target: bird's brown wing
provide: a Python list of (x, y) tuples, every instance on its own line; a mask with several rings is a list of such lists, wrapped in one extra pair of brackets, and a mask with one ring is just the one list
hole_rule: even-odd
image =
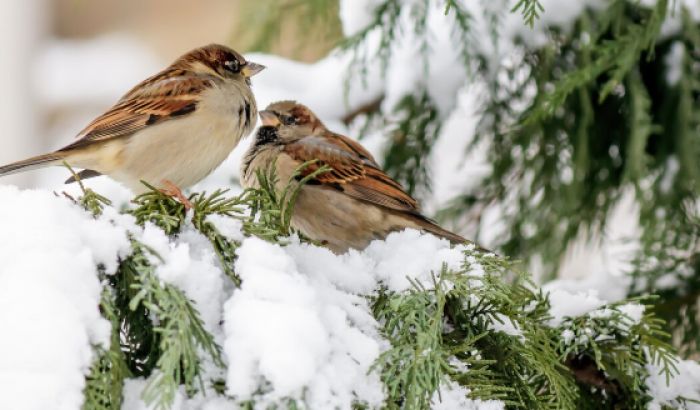
[(329, 132), (327, 136), (328, 140), (342, 148), (350, 150), (358, 155), (363, 159), (364, 159), (372, 165), (377, 168), (379, 167), (376, 161), (370, 152), (366, 150), (363, 146), (356, 141), (350, 138), (343, 135)]
[(91, 122), (84, 130), (79, 133), (75, 142), (61, 150), (70, 150), (116, 138), (129, 136), (142, 129), (171, 119), (185, 116), (193, 112), (201, 98), (202, 91), (210, 85), (211, 79), (192, 75), (185, 72), (179, 73), (170, 73), (164, 72), (148, 79), (135, 87), (106, 112)]
[(332, 189), (339, 190), (353, 198), (394, 210), (414, 213), (418, 211), (417, 202), (405, 192), (400, 185), (377, 167), (369, 163), (356, 152), (329, 141), (325, 138), (314, 136), (309, 136), (285, 145), (283, 151), (300, 164), (313, 160), (319, 161), (305, 168), (302, 172), (304, 176), (314, 172), (324, 165), (330, 166), (331, 171), (321, 174), (314, 178), (315, 182)]

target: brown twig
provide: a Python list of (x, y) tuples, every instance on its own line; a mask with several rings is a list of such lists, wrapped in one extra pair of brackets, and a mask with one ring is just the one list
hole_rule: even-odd
[(346, 126), (353, 122), (355, 118), (363, 114), (371, 114), (377, 112), (380, 108), (382, 102), (384, 98), (384, 95), (380, 95), (380, 96), (366, 103), (361, 105), (355, 109), (351, 111), (341, 118), (341, 120)]

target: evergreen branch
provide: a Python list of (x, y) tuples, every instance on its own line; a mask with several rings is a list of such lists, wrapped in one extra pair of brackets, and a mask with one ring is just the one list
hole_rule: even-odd
[(471, 33), (472, 22), (473, 18), (467, 9), (457, 0), (446, 0), (446, 7), (445, 14), (448, 15), (449, 11), (453, 10), (455, 26), (453, 29), (454, 42), (456, 46), (460, 47), (463, 64), (468, 74), (472, 73), (470, 66), (473, 58), (470, 46), (474, 42)]
[(86, 384), (84, 392), (85, 401), (82, 409), (89, 410), (117, 410), (121, 408), (123, 384), (125, 379), (131, 376), (120, 344), (119, 335), (120, 322), (115, 305), (115, 299), (110, 288), (106, 286), (102, 292), (100, 306), (103, 316), (111, 322), (111, 336), (110, 345), (107, 350), (100, 348), (96, 349), (97, 357), (92, 366), (89, 374), (86, 378)]
[[(465, 206), (478, 217), (482, 211), (498, 203), (518, 210), (503, 216), (509, 232), (500, 249), (502, 253), (529, 258), (536, 254), (544, 260), (548, 274), (553, 275), (570, 241), (579, 237), (596, 238), (604, 237), (608, 214), (630, 186), (636, 187), (637, 200), (642, 210), (639, 220), (643, 228), (643, 242), (670, 245), (681, 236), (666, 234), (677, 231), (688, 208), (681, 204), (698, 196), (698, 165), (689, 160), (695, 154), (696, 104), (691, 82), (697, 75), (690, 66), (696, 63), (692, 53), (682, 53), (681, 74), (677, 84), (667, 84), (661, 74), (666, 72), (671, 51), (677, 47), (679, 39), (658, 38), (668, 4), (660, 1), (649, 7), (618, 0), (605, 11), (587, 10), (577, 19), (569, 33), (553, 28), (548, 32), (553, 42), (525, 55), (522, 61), (489, 75), (491, 98), (474, 141), (489, 141), (489, 161), (493, 171), (480, 186), (462, 194), (464, 200), (451, 205), (453, 218), (465, 219)], [(695, 23), (688, 23), (679, 35), (688, 48)], [(498, 77), (515, 79), (504, 82)]]
[[(428, 408), (440, 388), (448, 382), (458, 383), (467, 388), (471, 398), (501, 400), (509, 406), (540, 409), (585, 408), (590, 403), (609, 404), (622, 401), (630, 408), (644, 408), (649, 399), (646, 389), (647, 364), (656, 364), (667, 378), (677, 374), (676, 359), (662, 329), (663, 322), (647, 312), (638, 323), (620, 307), (624, 303), (613, 304), (578, 318), (568, 319), (556, 329), (547, 328), (549, 303), (524, 274), (516, 272), (514, 263), (504, 258), (466, 250), (461, 268), (452, 272), (444, 264), (439, 274), (428, 284), (411, 279), (412, 288), (400, 293), (381, 291), (373, 298), (372, 310), (392, 348), (381, 354), (370, 370), (378, 372), (387, 389), (387, 408)], [(217, 365), (223, 367), (220, 348), (206, 330), (194, 306), (179, 289), (160, 280), (154, 271), (161, 257), (141, 243), (132, 239), (132, 255), (122, 261), (118, 273), (107, 277), (112, 287), (104, 290), (101, 304), (103, 313), (112, 323), (112, 339), (109, 351), (100, 351), (86, 384), (86, 408), (113, 409), (119, 406), (123, 379), (131, 374), (150, 377), (143, 396), (147, 403), (161, 409), (169, 408), (180, 385), (184, 385), (188, 394), (204, 390), (201, 365), (203, 352)], [(224, 198), (225, 191), (195, 195), (193, 224), (200, 231), (214, 229), (206, 219), (207, 215), (215, 214), (238, 219), (242, 217), (241, 205), (257, 206), (257, 224), (278, 237), (290, 235), (293, 206), (302, 186), (328, 169), (324, 165), (311, 172), (306, 172), (317, 160), (299, 166), (280, 192), (273, 164), (258, 174), (260, 188), (248, 190), (238, 197)], [(144, 201), (152, 209), (142, 214), (179, 212), (156, 196)], [(300, 406), (294, 399), (280, 399), (279, 405)], [(651, 302), (651, 297), (623, 302), (628, 303)], [(509, 323), (513, 331), (496, 330)]]
[[(549, 302), (539, 293), (530, 291), (527, 277), (519, 277), (515, 283), (507, 283), (501, 278), (511, 272), (512, 263), (500, 258), (466, 253), (464, 266), (456, 273), (444, 268), (430, 287), (414, 281), (411, 289), (404, 293), (380, 292), (373, 302), (373, 311), (392, 347), (380, 356), (371, 370), (378, 371), (387, 388), (389, 407), (426, 408), (442, 383), (452, 379), (468, 388), (472, 398), (503, 400), (509, 406), (529, 408), (586, 408), (590, 402), (604, 406), (624, 402), (627, 408), (644, 409), (650, 399), (645, 382), (648, 376), (647, 364), (656, 364), (667, 377), (677, 374), (676, 359), (657, 318), (647, 312), (638, 323), (620, 307), (624, 304), (633, 304), (654, 299), (634, 299), (607, 306), (578, 318), (568, 319), (557, 329), (549, 329)], [(502, 323), (510, 321), (516, 334), (492, 330), (495, 323)]]
[[(132, 201), (137, 207), (127, 212), (133, 215), (136, 219), (137, 224), (143, 226), (146, 222), (150, 222), (162, 229), (167, 235), (171, 235), (180, 231), (182, 225), (185, 221), (186, 215), (186, 210), (184, 205), (171, 196), (166, 194), (144, 181), (140, 181), (150, 190), (140, 195), (139, 195)], [(188, 199), (192, 199), (191, 195)]]
[[(533, 315), (544, 315), (544, 308), (534, 308), (527, 313), (523, 312), (522, 303), (528, 305), (537, 300), (541, 306), (546, 301), (521, 286), (510, 286), (495, 277), (496, 272), (502, 273), (511, 266), (509, 262), (465, 253), (465, 266), (458, 272), (449, 272), (445, 266), (430, 288), (414, 281), (412, 289), (405, 293), (380, 293), (373, 305), (375, 316), (383, 325), (383, 333), (391, 342), (392, 348), (383, 353), (374, 365), (387, 387), (390, 403), (401, 403), (404, 408), (426, 408), (440, 385), (450, 379), (466, 386), (474, 398), (502, 400), (508, 404), (530, 408), (570, 408), (577, 399), (577, 392), (551, 341), (549, 332), (532, 320)], [(516, 322), (519, 328), (525, 329), (523, 338), (490, 331), (492, 324), (500, 320), (500, 315)], [(486, 270), (485, 276), (469, 276), (473, 270)], [(450, 331), (444, 327), (445, 320), (449, 322)]]
[(539, 18), (541, 13), (544, 12), (544, 8), (539, 0), (519, 0), (517, 4), (510, 11), (514, 13), (520, 11), (526, 24), (530, 26), (531, 28), (534, 27), (534, 22)]
[[(99, 217), (102, 213), (104, 206), (111, 206), (111, 201), (105, 197), (97, 193), (90, 188), (86, 188), (82, 182), (80, 177), (65, 160), (62, 165), (67, 168), (79, 186), (82, 192), (82, 196), (77, 201), (84, 209), (92, 213), (93, 217)], [(64, 192), (65, 196), (71, 199), (69, 195)]]
[(158, 257), (154, 251), (137, 241), (132, 239), (133, 254), (121, 265), (128, 265), (128, 269), (135, 273), (135, 281), (132, 285), (135, 295), (129, 302), (129, 308), (135, 312), (141, 305), (159, 320), (153, 329), (159, 338), (159, 354), (151, 379), (143, 393), (143, 400), (159, 409), (168, 409), (172, 403), (181, 382), (189, 393), (199, 390), (203, 391), (205, 387), (201, 375), (201, 359), (198, 353), (200, 348), (210, 357), (217, 366), (224, 367), (220, 348), (209, 333), (205, 330), (204, 325), (197, 311), (181, 290), (172, 285), (162, 282), (155, 272), (155, 268), (149, 261), (148, 255)]
[(650, 137), (661, 130), (652, 124), (652, 119), (649, 114), (651, 106), (651, 101), (647, 91), (642, 85), (638, 72), (631, 73), (635, 78), (630, 82), (627, 88), (630, 95), (631, 103), (631, 112), (629, 128), (630, 130), (628, 154), (627, 155), (625, 173), (630, 180), (636, 182), (641, 180), (646, 173), (646, 167), (648, 160), (645, 150)]
[(430, 191), (430, 185), (429, 170), (427, 166), (428, 157), (437, 139), (441, 129), (441, 119), (437, 108), (429, 95), (425, 93), (419, 96), (407, 95), (397, 104), (396, 113), (400, 118), (394, 126), (392, 132), (392, 141), (384, 156), (384, 170), (393, 178), (401, 183), (411, 195), (419, 191)]
[[(603, 389), (611, 400), (616, 397), (634, 408), (643, 408), (650, 399), (644, 383), (648, 376), (647, 363), (658, 365), (667, 382), (678, 373), (677, 360), (670, 345), (666, 341), (670, 336), (661, 329), (661, 321), (648, 312), (641, 317), (638, 322), (620, 308), (624, 305), (637, 304), (641, 302), (649, 303), (655, 298), (645, 297), (626, 301), (605, 306), (578, 318), (566, 319), (557, 330), (561, 336), (559, 346), (562, 358), (570, 364), (576, 363), (575, 367), (578, 371), (577, 381)], [(649, 309), (650, 305), (636, 305), (640, 308)], [(591, 363), (586, 366), (581, 363)]]
[[(609, 73), (610, 77), (603, 86), (599, 95), (600, 103), (621, 83), (623, 79), (637, 63), (645, 50), (651, 58), (654, 43), (659, 33), (668, 8), (668, 0), (659, 0), (644, 22), (637, 24), (630, 24), (625, 34), (616, 36), (613, 40), (605, 41), (599, 46), (593, 48), (592, 53), (597, 56), (590, 63), (567, 74), (554, 86), (554, 91), (540, 100), (526, 117), (526, 122), (533, 123), (541, 122), (553, 114), (555, 110), (563, 105), (565, 100), (571, 95), (573, 91), (587, 85), (605, 73)], [(624, 3), (617, 1), (612, 4), (611, 9), (624, 7)], [(518, 4), (526, 2), (526, 0), (521, 0)], [(609, 29), (607, 25), (602, 29)]]
[(291, 222), (294, 205), (303, 185), (320, 175), (332, 169), (324, 164), (313, 171), (302, 177), (301, 175), (312, 165), (317, 163), (317, 160), (312, 160), (299, 165), (294, 171), (287, 182), (282, 187), (280, 192), (277, 191), (280, 182), (275, 170), (276, 162), (271, 162), (263, 169), (257, 171), (256, 175), (259, 187), (247, 189), (242, 196), (244, 201), (250, 205), (250, 215), (243, 225), (244, 232), (257, 236), (269, 241), (277, 243), (282, 237), (286, 237), (292, 234)]
[(233, 281), (236, 286), (240, 286), (241, 280), (239, 276), (235, 273), (233, 268), (236, 257), (235, 251), (240, 244), (231, 240), (220, 233), (213, 223), (206, 220), (207, 216), (212, 215), (218, 215), (237, 219), (244, 220), (243, 209), (244, 204), (240, 196), (229, 198), (222, 197), (229, 190), (217, 190), (212, 195), (207, 197), (205, 193), (195, 195), (193, 203), (194, 213), (192, 221), (195, 228), (203, 234), (209, 240), (218, 256), (222, 267), (227, 276)]
[[(370, 371), (380, 369), (381, 378), (387, 389), (389, 403), (401, 403), (405, 409), (421, 409), (430, 407), (430, 400), (441, 384), (447, 381), (446, 376), (450, 369), (447, 352), (442, 347), (443, 322), (442, 317), (446, 299), (442, 283), (435, 281), (433, 290), (428, 291), (417, 282), (413, 282), (413, 289), (406, 294), (386, 295), (378, 299), (382, 304), (376, 304), (373, 309), (378, 320), (384, 323), (383, 332), (392, 344), (392, 348), (381, 354)], [(447, 272), (444, 265), (443, 272)]]

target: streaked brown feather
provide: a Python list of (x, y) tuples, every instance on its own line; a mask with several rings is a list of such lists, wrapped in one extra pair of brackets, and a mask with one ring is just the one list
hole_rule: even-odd
[(310, 136), (285, 145), (283, 151), (301, 164), (308, 161), (317, 160), (318, 162), (311, 164), (301, 172), (304, 176), (316, 171), (324, 165), (327, 165), (333, 169), (326, 173), (320, 175), (315, 178), (318, 182), (325, 184), (344, 184), (358, 179), (364, 176), (364, 168), (362, 160), (352, 153), (340, 148), (320, 137)]
[(352, 197), (377, 204), (393, 210), (409, 212), (409, 213), (418, 212), (418, 203), (409, 195), (393, 180), (382, 171), (376, 168), (365, 166), (365, 177), (352, 182), (343, 187), (345, 193)]
[[(337, 142), (346, 143), (339, 140), (329, 140), (322, 137), (308, 136), (289, 143), (284, 146), (283, 151), (300, 164), (313, 160), (319, 161), (301, 171), (304, 176), (314, 172), (324, 165), (329, 166), (332, 170), (314, 178), (319, 183), (325, 185), (332, 189), (342, 190), (348, 196), (393, 210), (413, 213), (418, 211), (417, 202), (401, 188), (399, 184), (393, 180), (375, 165), (365, 160), (357, 151), (338, 146)], [(372, 159), (371, 155), (367, 158)]]
[(83, 130), (77, 136), (78, 140), (62, 149), (62, 151), (70, 150), (86, 146), (96, 142), (103, 142), (111, 139), (129, 136), (144, 128), (175, 118), (181, 117), (194, 111), (202, 95), (202, 91), (211, 86), (213, 79), (188, 73), (178, 69), (160, 73), (148, 79), (136, 86), (123, 97), (109, 110), (94, 120)]
[(330, 132), (323, 135), (334, 143), (345, 147), (350, 150), (354, 152), (363, 159), (367, 159), (371, 164), (378, 168), (379, 167), (371, 153), (364, 148), (364, 147), (354, 140), (343, 135)]

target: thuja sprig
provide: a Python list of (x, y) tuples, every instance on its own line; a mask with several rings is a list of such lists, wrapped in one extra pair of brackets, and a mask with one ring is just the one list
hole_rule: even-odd
[[(665, 339), (658, 320), (647, 314), (636, 324), (614, 304), (605, 308), (618, 313), (609, 315), (593, 315), (572, 319), (563, 326), (570, 330), (573, 324), (588, 336), (608, 335), (594, 341), (600, 345), (596, 354), (588, 340), (585, 345), (568, 343), (561, 333), (563, 328), (549, 328), (549, 303), (542, 293), (533, 291), (526, 276), (511, 284), (501, 279), (510, 270), (511, 262), (497, 257), (466, 253), (464, 266), (458, 271), (450, 271), (445, 266), (431, 284), (412, 282), (412, 288), (404, 292), (381, 291), (373, 300), (373, 311), (392, 347), (381, 355), (373, 367), (387, 387), (388, 407), (426, 408), (442, 384), (449, 380), (467, 387), (472, 398), (503, 400), (507, 405), (528, 408), (586, 408), (591, 402), (609, 404), (624, 403), (630, 408), (643, 409), (649, 399), (645, 384), (648, 364), (656, 364), (664, 372), (674, 372), (675, 357)], [(618, 338), (602, 331), (603, 325), (619, 329)], [(511, 331), (496, 330), (494, 324), (512, 323)], [(571, 360), (586, 355), (592, 356), (592, 368), (580, 360)], [(568, 346), (570, 350), (562, 351), (560, 346)]]
[[(668, 0), (659, 0), (649, 14), (646, 20), (638, 24), (627, 24), (626, 32), (617, 34), (615, 39), (597, 44), (591, 49), (587, 50), (593, 57), (582, 63), (580, 67), (566, 74), (554, 85), (552, 94), (544, 95), (524, 119), (528, 123), (536, 123), (541, 122), (553, 115), (556, 109), (562, 107), (566, 99), (576, 91), (588, 85), (603, 74), (608, 73), (609, 77), (602, 87), (599, 93), (599, 102), (603, 101), (622, 81), (625, 76), (638, 64), (642, 54), (646, 52), (652, 55), (654, 42), (657, 38), (666, 15), (668, 7)], [(624, 2), (616, 1), (610, 7), (609, 15), (616, 15), (617, 9), (626, 7)], [(609, 29), (616, 22), (612, 19), (607, 19), (599, 31), (603, 32)]]
[(535, 20), (537, 20), (544, 11), (544, 7), (539, 0), (519, 0), (514, 6), (511, 10), (511, 12), (516, 12), (520, 11), (526, 24), (533, 28)]
[(111, 323), (111, 330), (109, 346), (107, 349), (100, 347), (95, 348), (97, 357), (90, 369), (90, 373), (86, 378), (86, 384), (84, 392), (85, 399), (83, 410), (117, 410), (121, 408), (123, 383), (125, 379), (131, 376), (120, 342), (120, 328), (121, 322), (115, 304), (115, 296), (111, 288), (105, 287), (102, 292), (100, 306), (101, 314)]
[[(107, 198), (86, 187), (83, 183), (80, 177), (65, 160), (62, 165), (67, 168), (72, 175), (72, 177), (78, 184), (82, 192), (82, 196), (77, 201), (82, 207), (91, 213), (96, 217), (101, 216), (104, 206), (111, 206), (111, 201)], [(69, 194), (63, 194), (70, 198)]]
[(244, 200), (250, 207), (250, 214), (243, 227), (245, 232), (273, 242), (279, 242), (280, 239), (293, 233), (291, 223), (294, 206), (304, 184), (312, 180), (318, 176), (331, 170), (329, 166), (323, 165), (303, 176), (304, 171), (319, 161), (312, 160), (299, 165), (294, 171), (279, 193), (277, 189), (280, 182), (275, 170), (276, 166), (275, 162), (271, 162), (265, 167), (257, 171), (256, 175), (259, 187), (247, 189), (243, 195)]
[(412, 281), (412, 289), (405, 293), (390, 293), (378, 298), (373, 307), (376, 318), (383, 323), (383, 333), (393, 346), (381, 354), (373, 365), (372, 370), (379, 370), (381, 379), (387, 388), (389, 402), (396, 406), (399, 402), (407, 409), (429, 408), (432, 396), (447, 379), (447, 375), (450, 371), (449, 354), (442, 346), (443, 322), (443, 311), (446, 301), (442, 282), (436, 279), (430, 292), (418, 282)]
[(184, 205), (171, 196), (165, 194), (156, 188), (146, 182), (141, 182), (150, 190), (138, 196), (132, 201), (137, 206), (128, 212), (136, 218), (136, 222), (142, 226), (147, 222), (150, 222), (161, 228), (166, 234), (170, 235), (179, 232), (181, 226), (184, 222), (186, 217), (186, 210)]
[(393, 142), (388, 148), (384, 156), (384, 168), (387, 173), (402, 184), (410, 194), (414, 194), (420, 190), (429, 190), (430, 182), (427, 155), (433, 148), (440, 132), (442, 119), (435, 103), (427, 92), (417, 96), (411, 95), (404, 96), (396, 107), (396, 113), (399, 119), (391, 129)]
[(221, 349), (206, 330), (198, 312), (192, 303), (180, 289), (159, 279), (155, 271), (155, 266), (150, 263), (149, 257), (160, 258), (155, 252), (143, 244), (132, 239), (133, 254), (121, 264), (135, 273), (133, 277), (135, 281), (131, 286), (136, 295), (129, 301), (129, 307), (133, 312), (142, 306), (157, 319), (154, 329), (159, 341), (158, 351), (159, 355), (147, 386), (143, 393), (144, 400), (159, 409), (166, 409), (170, 407), (180, 384), (184, 384), (188, 393), (203, 391), (205, 387), (202, 377), (201, 359), (198, 353), (201, 349), (218, 366), (224, 366), (221, 356)]
[[(193, 226), (209, 240), (213, 247), (226, 274), (236, 285), (240, 285), (240, 279), (234, 272), (235, 251), (238, 246), (236, 242), (223, 235), (207, 217), (211, 215), (217, 215), (245, 220), (244, 206), (247, 205), (243, 196), (226, 197), (227, 190), (217, 190), (209, 196), (206, 192), (195, 194), (189, 196), (193, 206), (192, 221)], [(150, 222), (163, 229), (166, 234), (171, 235), (179, 233), (188, 216), (183, 204), (152, 186), (143, 182), (151, 190), (138, 196), (132, 201), (138, 206), (128, 212), (135, 216), (137, 223), (143, 226), (146, 222)]]
[[(500, 392), (506, 395), (504, 402), (528, 408), (572, 408), (577, 398), (577, 390), (567, 369), (560, 361), (549, 331), (544, 325), (548, 310), (547, 300), (540, 293), (533, 291), (528, 277), (521, 273), (508, 282), (503, 278), (515, 275), (511, 261), (498, 257), (467, 252), (461, 270), (447, 275), (445, 279), (452, 285), (449, 291), (447, 309), (449, 320), (453, 327), (449, 340), (458, 342), (460, 337), (477, 339), (472, 349), (480, 358), (493, 361), (485, 367), (492, 376), (489, 385), (508, 386), (509, 390)], [(494, 326), (508, 322), (519, 335), (494, 331)], [(475, 355), (466, 349), (458, 356), (463, 359)]]
[[(660, 375), (664, 376), (667, 382), (678, 373), (677, 360), (669, 343), (670, 335), (663, 331), (661, 326), (663, 322), (656, 318), (651, 309), (654, 297), (647, 296), (607, 305), (580, 317), (568, 318), (556, 329), (559, 336), (558, 349), (563, 360), (577, 365), (574, 371), (579, 381), (604, 390), (606, 394), (621, 397), (628, 403), (635, 402), (637, 406), (643, 407), (649, 399), (644, 382), (650, 376), (647, 365), (653, 364), (659, 367)], [(626, 305), (645, 310), (640, 318), (632, 318), (622, 307)]]
[(236, 256), (235, 251), (240, 244), (235, 241), (231, 240), (221, 233), (211, 221), (207, 220), (207, 216), (212, 215), (217, 215), (244, 220), (244, 202), (241, 196), (233, 197), (228, 198), (224, 196), (229, 190), (216, 190), (212, 195), (208, 196), (204, 192), (195, 196), (193, 201), (194, 213), (192, 220), (194, 227), (204, 235), (209, 240), (218, 256), (222, 267), (227, 275), (234, 283), (238, 287), (241, 283), (241, 279), (234, 271), (233, 267)]

